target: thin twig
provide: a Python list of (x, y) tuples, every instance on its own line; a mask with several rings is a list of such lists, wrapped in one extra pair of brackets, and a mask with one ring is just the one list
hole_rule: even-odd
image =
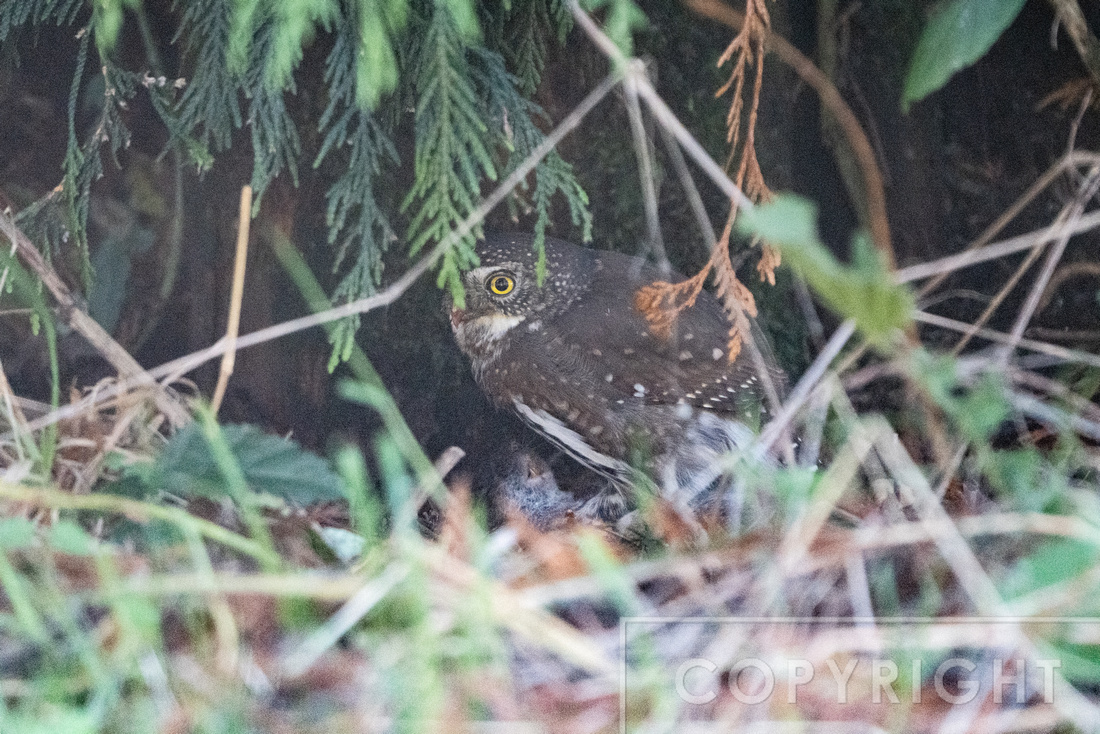
[(45, 260), (31, 242), (6, 212), (0, 212), (0, 231), (12, 244), (20, 258), (35, 274), (51, 293), (58, 304), (61, 317), (70, 327), (82, 335), (118, 372), (123, 381), (130, 381), (130, 387), (147, 386), (152, 388), (154, 400), (158, 408), (176, 428), (187, 424), (191, 419), (189, 412), (177, 395), (157, 385), (154, 380), (129, 353), (104, 330), (81, 306), (57, 273)]
[[(996, 259), (1052, 241), (1061, 233), (1045, 228), (1014, 237), (977, 249), (968, 248), (962, 252), (927, 262), (899, 269), (894, 275), (895, 283), (906, 283), (959, 270), (974, 265)], [(1100, 210), (1081, 216), (1064, 234), (1075, 235), (1097, 228), (1100, 224)], [(921, 288), (922, 293), (929, 289)]]
[[(1100, 367), (1100, 357), (1092, 354), (1026, 338), (1013, 339), (1009, 334), (989, 329), (983, 328), (976, 331), (976, 335), (987, 340), (1003, 344), (1013, 344), (1018, 347), (1060, 358), (1062, 361), (1079, 363)], [(945, 317), (915, 310), (912, 315), (915, 320), (955, 331), (965, 333), (971, 328), (970, 324)]]
[(780, 410), (764, 429), (758, 440), (761, 450), (766, 451), (779, 438), (825, 374), (828, 368), (855, 331), (855, 322), (850, 320), (843, 323), (836, 331), (810, 367), (803, 375)]
[(1070, 37), (1094, 85), (1100, 87), (1100, 41), (1091, 31), (1077, 0), (1049, 0), (1058, 16), (1062, 26)]
[(647, 248), (653, 255), (660, 273), (666, 280), (671, 270), (664, 245), (660, 226), (657, 195), (655, 187), (655, 172), (651, 155), (651, 145), (646, 133), (634, 79), (628, 75), (624, 81), (626, 107), (639, 169), (647, 231)]
[(317, 660), (381, 601), (386, 597), (393, 588), (408, 577), (412, 567), (405, 563), (391, 563), (381, 574), (366, 583), (335, 613), (323, 624), (319, 626), (290, 654), (283, 659), (282, 670), (285, 675), (292, 678), (301, 676), (313, 666)]
[(1094, 441), (1100, 441), (1100, 421), (1091, 420), (1079, 415), (1067, 412), (1033, 397), (1017, 393), (1010, 393), (1008, 399), (1013, 408), (1020, 413), (1042, 422), (1061, 428), (1067, 428)]
[[(1100, 160), (1100, 155), (1088, 152), (1073, 151), (1068, 153), (1049, 168), (1022, 195), (959, 254), (951, 257), (959, 258), (966, 263), (965, 256), (972, 251), (979, 250), (985, 251), (996, 246), (990, 245), (987, 249), (986, 245), (1002, 230), (1033, 200), (1049, 186), (1063, 173), (1079, 165), (1096, 165)], [(898, 282), (907, 282), (934, 275), (935, 277), (920, 289), (919, 295), (923, 296), (940, 285), (950, 272), (958, 267), (932, 271), (903, 278), (903, 273), (918, 273), (923, 268), (946, 262), (948, 258), (942, 259), (900, 270), (896, 275)], [(1017, 237), (1003, 243), (1013, 242), (1022, 239)], [(994, 255), (984, 259), (992, 259), (1002, 255)]]
[(990, 300), (983, 311), (971, 325), (971, 329), (966, 332), (953, 347), (950, 353), (953, 356), (958, 356), (980, 328), (986, 324), (996, 310), (1015, 287), (1020, 280), (1042, 253), (1044, 245), (1039, 245), (1031, 250), (995, 296)]
[(1010, 333), (1011, 340), (1002, 351), (1001, 358), (1002, 364), (1007, 362), (1016, 344), (1021, 338), (1036, 309), (1071, 237), (1069, 231), (1073, 224), (1080, 219), (1085, 207), (1100, 187), (1100, 166), (1093, 166), (1086, 181), (1081, 187), (1065, 219), (1060, 218), (1051, 229), (1057, 231), (1058, 235), (1053, 247), (1049, 251), (1043, 268), (1038, 275), (1027, 298), (1019, 313)]
[(0, 499), (14, 501), (42, 507), (116, 513), (138, 522), (154, 519), (168, 522), (184, 527), (191, 527), (204, 536), (258, 560), (279, 560), (272, 553), (255, 542), (221, 526), (193, 515), (183, 509), (129, 499), (109, 494), (76, 495), (58, 490), (36, 488), (14, 484), (0, 479)]
[(1009, 377), (1014, 383), (1055, 396), (1069, 404), (1073, 410), (1094, 421), (1100, 422), (1100, 406), (1074, 392), (1061, 382), (1031, 371), (1020, 369), (1013, 369), (1008, 372)]
[(681, 149), (673, 136), (664, 126), (658, 126), (666, 150), (670, 160), (676, 172), (690, 207), (698, 224), (704, 241), (705, 253), (708, 258), (717, 240), (717, 236), (701, 196), (688, 168)]
[[(570, 7), (577, 22), (590, 38), (611, 60), (613, 67), (623, 69), (628, 83), (645, 100), (657, 122), (674, 136), (716, 185), (741, 209), (751, 209), (755, 206), (719, 165), (709, 155), (670, 110), (650, 83), (643, 64), (637, 59), (628, 60), (587, 14), (580, 9), (575, 0), (571, 0)], [(741, 335), (748, 348), (770, 408), (774, 414), (780, 409), (779, 392), (766, 365), (766, 361), (753, 339), (750, 329), (740, 328)], [(785, 442), (783, 449), (788, 459), (793, 459), (789, 443)], [(781, 435), (786, 426), (780, 426), (778, 430)]]

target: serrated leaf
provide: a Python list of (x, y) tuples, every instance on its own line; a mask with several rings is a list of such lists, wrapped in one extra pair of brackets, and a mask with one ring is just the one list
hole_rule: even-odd
[(913, 297), (905, 287), (895, 284), (890, 274), (866, 241), (856, 240), (853, 245), (854, 255), (852, 266), (846, 266), (837, 261), (820, 240), (816, 226), (817, 207), (804, 198), (789, 194), (781, 194), (771, 202), (739, 213), (738, 228), (742, 234), (758, 236), (780, 249), (785, 260), (801, 274), (813, 290), (834, 310), (843, 317), (853, 319), (862, 333), (872, 342), (882, 344), (898, 330), (904, 329), (909, 323), (914, 306)]
[(984, 55), (1018, 15), (1024, 4), (1024, 0), (951, 0), (938, 6), (930, 18), (919, 40), (910, 63), (902, 98), (902, 109), (907, 112), (910, 105), (942, 87), (956, 72), (972, 64)]
[[(269, 435), (252, 425), (229, 425), (223, 427), (222, 433), (252, 490), (302, 504), (343, 499), (343, 484), (325, 460), (303, 449), (294, 441)], [(200, 495), (215, 498), (226, 497), (223, 480), (200, 427), (195, 423), (180, 430), (168, 443), (155, 465), (150, 479), (158, 488), (182, 496)]]

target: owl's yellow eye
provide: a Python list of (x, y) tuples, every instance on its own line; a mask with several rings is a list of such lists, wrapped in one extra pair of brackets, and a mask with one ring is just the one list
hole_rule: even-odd
[(498, 272), (489, 276), (486, 282), (486, 286), (490, 292), (496, 295), (501, 296), (507, 295), (513, 291), (515, 287), (515, 280), (509, 275), (502, 272)]

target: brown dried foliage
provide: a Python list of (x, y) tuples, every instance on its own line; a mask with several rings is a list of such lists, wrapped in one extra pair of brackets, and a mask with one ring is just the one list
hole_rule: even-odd
[[(740, 156), (734, 181), (752, 201), (769, 201), (773, 195), (764, 180), (755, 151), (755, 129), (760, 101), (765, 43), (770, 27), (770, 17), (764, 0), (746, 0), (745, 22), (718, 61), (718, 66), (734, 61), (729, 79), (715, 94), (719, 97), (732, 89), (731, 107), (727, 117), (727, 141), (731, 144), (727, 168)], [(717, 295), (721, 300), (731, 324), (727, 346), (728, 359), (732, 364), (740, 353), (744, 337), (749, 331), (748, 316), (756, 317), (757, 311), (753, 295), (738, 278), (730, 257), (729, 239), (737, 211), (736, 203), (731, 203), (731, 210), (725, 228), (705, 266), (694, 276), (680, 283), (658, 281), (640, 288), (635, 295), (635, 306), (646, 318), (653, 333), (660, 338), (669, 339), (678, 314), (694, 304), (709, 274), (713, 272)], [(775, 269), (781, 262), (779, 251), (763, 243), (761, 257), (756, 267), (762, 281), (775, 285)], [(747, 121), (745, 117), (745, 85), (750, 67), (754, 70)]]

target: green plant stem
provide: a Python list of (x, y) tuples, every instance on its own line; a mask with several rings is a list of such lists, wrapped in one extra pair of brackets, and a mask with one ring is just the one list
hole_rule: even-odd
[(11, 605), (16, 618), (24, 630), (35, 642), (42, 643), (48, 642), (48, 634), (41, 617), (31, 601), (30, 589), (26, 579), (13, 567), (5, 553), (0, 553), (0, 582)]
[[(354, 392), (353, 399), (366, 403), (378, 412), (386, 429), (396, 442), (406, 460), (415, 473), (422, 489), (435, 499), (440, 499), (445, 489), (441, 478), (419, 444), (387, 389), (363, 349), (356, 343), (346, 363), (352, 373), (368, 390)], [(317, 313), (331, 308), (332, 304), (298, 250), (286, 235), (272, 226), (265, 234), (283, 268), (299, 290), (312, 312)], [(335, 321), (323, 324), (327, 333), (332, 334), (336, 327)]]
[(241, 517), (253, 539), (269, 552), (266, 556), (258, 559), (265, 571), (276, 571), (283, 564), (275, 549), (270, 530), (262, 514), (257, 508), (254, 498), (254, 494), (249, 488), (242, 469), (223, 435), (213, 412), (207, 406), (197, 406), (196, 411), (205, 437), (211, 450), (212, 457), (224, 479), (229, 494), (237, 506)]
[(29, 487), (13, 484), (0, 480), (0, 499), (59, 509), (84, 510), (119, 514), (137, 522), (159, 520), (171, 523), (185, 530), (192, 529), (209, 539), (257, 560), (262, 563), (278, 562), (279, 558), (272, 550), (214, 523), (194, 516), (182, 509), (154, 504), (107, 494), (76, 495), (55, 490)]

